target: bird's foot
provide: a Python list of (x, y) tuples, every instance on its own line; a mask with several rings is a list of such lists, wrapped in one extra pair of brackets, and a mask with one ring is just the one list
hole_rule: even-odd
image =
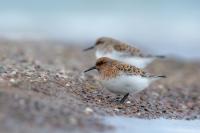
[(125, 95), (124, 96), (120, 101), (120, 104), (123, 104), (128, 97), (129, 95), (129, 93), (128, 93)]
[(111, 100), (111, 102), (114, 102), (119, 103), (121, 100), (120, 96), (117, 96), (117, 97)]

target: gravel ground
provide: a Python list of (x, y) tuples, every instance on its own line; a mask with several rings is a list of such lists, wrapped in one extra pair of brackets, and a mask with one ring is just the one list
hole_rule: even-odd
[(94, 52), (83, 53), (81, 47), (71, 45), (67, 45), (63, 42), (47, 41), (11, 41), (2, 39), (0, 42), (0, 128), (1, 132), (9, 133), (14, 132), (24, 133), (41, 132), (55, 133), (70, 132), (100, 132), (110, 130), (114, 128), (101, 122), (102, 116), (111, 116), (115, 115), (151, 119), (160, 117), (178, 119), (200, 119), (200, 63), (193, 61), (185, 61), (173, 58), (162, 60), (158, 60), (153, 63), (146, 69), (150, 72), (157, 74), (165, 74), (169, 78), (160, 80), (152, 84), (145, 90), (135, 95), (129, 96), (127, 103), (120, 105), (111, 101), (115, 96), (103, 88), (96, 78), (96, 72), (89, 73), (85, 75), (83, 71), (95, 63), (95, 59), (93, 56)]

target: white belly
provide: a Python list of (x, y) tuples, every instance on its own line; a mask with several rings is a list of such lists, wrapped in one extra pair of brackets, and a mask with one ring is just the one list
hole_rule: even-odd
[(135, 56), (131, 57), (129, 57), (121, 56), (123, 55), (118, 52), (117, 52), (113, 51), (115, 52), (106, 53), (98, 51), (96, 53), (96, 58), (105, 57), (106, 57), (120, 61), (128, 64), (133, 65), (139, 68), (144, 68), (154, 60), (154, 58), (145, 58), (143, 57), (144, 58), (138, 57), (133, 57)]
[(120, 94), (124, 95), (128, 93), (136, 93), (143, 90), (147, 87), (148, 87), (151, 82), (151, 80), (147, 78), (139, 76), (129, 76), (123, 75), (125, 76), (119, 76), (115, 78), (107, 80), (101, 80), (101, 83), (110, 91), (116, 94)]
[(155, 59), (150, 58), (146, 58), (134, 57), (127, 57), (123, 58), (115, 58), (120, 61), (128, 64), (133, 65), (139, 68), (144, 68), (154, 60)]

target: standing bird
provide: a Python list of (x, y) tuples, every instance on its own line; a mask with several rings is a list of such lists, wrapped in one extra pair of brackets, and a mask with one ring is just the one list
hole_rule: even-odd
[(148, 73), (144, 71), (143, 70), (131, 65), (123, 63), (119, 61), (111, 59), (106, 57), (102, 57), (102, 58), (97, 59), (96, 65), (92, 67), (85, 71), (83, 72), (87, 72), (91, 70), (95, 69), (98, 71), (99, 75), (99, 79), (101, 82), (109, 91), (118, 95), (122, 95), (124, 96), (120, 101), (120, 103), (124, 103), (124, 102), (127, 98), (130, 92), (131, 93), (135, 93), (139, 92), (143, 90), (151, 84), (152, 82), (161, 78), (165, 78), (167, 76), (159, 76)]
[(86, 51), (93, 49), (96, 49), (96, 58), (107, 57), (109, 58), (118, 60), (128, 64), (130, 64), (140, 68), (144, 68), (154, 60), (157, 58), (164, 58), (164, 56), (155, 56), (147, 54), (143, 54), (139, 49), (122, 42), (118, 40), (112, 38), (106, 37), (102, 37), (98, 39), (97, 40), (94, 46), (92, 46), (86, 49), (83, 50)]

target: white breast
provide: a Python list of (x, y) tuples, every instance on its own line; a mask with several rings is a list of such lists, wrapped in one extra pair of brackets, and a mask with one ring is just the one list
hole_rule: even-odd
[(136, 57), (132, 56), (132, 57), (125, 56), (124, 57), (122, 53), (114, 51), (112, 52), (106, 53), (102, 51), (97, 50), (96, 53), (96, 57), (97, 59), (102, 57), (106, 57), (120, 61), (128, 64), (133, 65), (140, 68), (144, 68), (154, 60), (154, 58), (146, 58)]
[(149, 85), (152, 81), (153, 80), (144, 77), (131, 75), (132, 76), (123, 75), (121, 76), (119, 76), (115, 78), (107, 80), (101, 80), (101, 83), (110, 91), (116, 94), (120, 94), (124, 95), (128, 93), (135, 93), (140, 91), (144, 89), (149, 86)]

